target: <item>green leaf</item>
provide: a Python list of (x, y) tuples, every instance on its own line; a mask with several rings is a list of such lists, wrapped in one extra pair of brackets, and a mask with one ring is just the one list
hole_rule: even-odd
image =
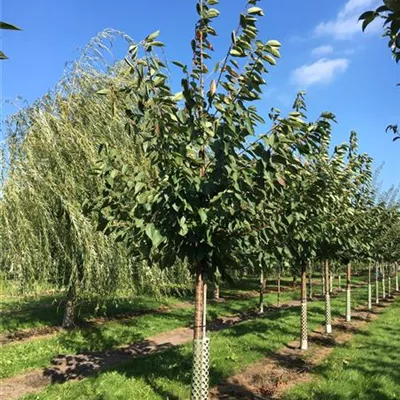
[(159, 36), (160, 32), (159, 30), (156, 31), (147, 36), (145, 39), (146, 42), (152, 41)]
[(201, 207), (198, 211), (198, 213), (200, 217), (202, 223), (204, 223), (207, 219), (207, 215), (206, 211), (202, 208)]
[(215, 9), (209, 9), (207, 13), (207, 17), (210, 18), (214, 18), (216, 17), (220, 14), (219, 10)]
[(360, 15), (359, 20), (362, 20), (369, 19), (375, 15), (375, 12), (373, 11), (367, 11)]
[(153, 41), (149, 43), (149, 45), (157, 47), (163, 47), (166, 45), (162, 42), (158, 41)]
[(172, 61), (173, 64), (179, 67), (184, 68), (186, 67), (186, 65), (179, 61)]
[(21, 28), (17, 27), (17, 26), (0, 21), (0, 29), (13, 30), (21, 30)]
[(232, 31), (231, 35), (231, 39), (233, 44), (236, 44), (236, 36), (235, 31)]
[(272, 56), (268, 55), (264, 55), (262, 58), (266, 61), (271, 65), (276, 65), (276, 61)]
[(96, 93), (96, 94), (103, 95), (107, 95), (111, 93), (112, 92), (108, 89), (100, 89), (102, 90), (98, 90)]
[(230, 52), (230, 55), (235, 56), (240, 56), (244, 53), (242, 52), (241, 52), (236, 49), (232, 49)]
[(276, 47), (280, 47), (281, 45), (281, 43), (279, 41), (275, 40), (269, 40), (266, 44), (266, 46)]
[(174, 102), (182, 100), (184, 98), (183, 93), (184, 92), (179, 92), (175, 93), (172, 97), (171, 95), (171, 100), (176, 101)]
[(179, 225), (181, 228), (179, 232), (179, 235), (184, 236), (188, 233), (188, 227), (186, 223), (186, 219), (183, 215), (179, 221)]
[(262, 8), (258, 7), (252, 7), (250, 8), (249, 8), (247, 12), (249, 13), (247, 14), (254, 14), (262, 16), (264, 15), (263, 12)]
[(150, 239), (152, 242), (153, 247), (158, 247), (158, 246), (163, 240), (163, 238), (161, 234), (155, 227), (153, 223), (151, 223), (147, 225), (145, 230), (146, 234)]

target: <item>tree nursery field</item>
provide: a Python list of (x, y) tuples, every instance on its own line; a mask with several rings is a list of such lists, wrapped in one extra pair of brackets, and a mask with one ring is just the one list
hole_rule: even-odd
[[(380, 189), (370, 155), (360, 151), (358, 135), (352, 131), (346, 143), (334, 144), (332, 134), (336, 116), (326, 110), (310, 119), (305, 92), (298, 92), (287, 115), (275, 107), (265, 113), (260, 106), (267, 82), (281, 56), (281, 42), (260, 37), (259, 25), (264, 13), (258, 0), (248, 0), (221, 58), (216, 60), (213, 43), (217, 41), (218, 0), (195, 0), (197, 18), (190, 46), (190, 64), (168, 59), (158, 30), (136, 43), (123, 32), (107, 29), (91, 40), (52, 90), (7, 118), (2, 144), (0, 202), (0, 391), (2, 399), (50, 400), (71, 399), (203, 400), (208, 399), (382, 399), (400, 399), (400, 289), (400, 204), (398, 188)], [(384, 34), (395, 61), (399, 61), (400, 4), (393, 0), (360, 15), (363, 31), (376, 18), (385, 19)], [(126, 57), (111, 63), (106, 55), (118, 37), (126, 47)], [(399, 138), (397, 125), (389, 125), (395, 141)], [(1, 22), (0, 29), (19, 30), (16, 26)]]

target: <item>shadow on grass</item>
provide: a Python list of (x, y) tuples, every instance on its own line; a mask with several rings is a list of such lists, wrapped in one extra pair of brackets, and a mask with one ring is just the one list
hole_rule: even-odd
[[(7, 312), (2, 315), (2, 320), (1, 329), (2, 335), (0, 339), (2, 343), (24, 339), (32, 336), (45, 334), (55, 332), (60, 329), (63, 317), (63, 307), (64, 301), (58, 299), (53, 296), (49, 296), (33, 301), (32, 306), (19, 308), (13, 312)], [(123, 319), (129, 318), (152, 313), (157, 313), (165, 311), (171, 306), (171, 299), (166, 297), (159, 299), (143, 296), (137, 296), (130, 298), (122, 298), (116, 300), (110, 299), (104, 300), (102, 308), (98, 308), (99, 303), (95, 301), (83, 301), (77, 308), (76, 328), (89, 328), (93, 326), (97, 323), (102, 323), (114, 320), (119, 320), (124, 323)], [(189, 297), (181, 300), (188, 303)]]
[(23, 306), (19, 309), (2, 313), (1, 318), (1, 332), (10, 332), (29, 327), (37, 327), (45, 325), (50, 326), (60, 325), (62, 321), (62, 308), (58, 306), (59, 300), (51, 296), (45, 296), (47, 297), (35, 300), (31, 300), (31, 305), (28, 307)]

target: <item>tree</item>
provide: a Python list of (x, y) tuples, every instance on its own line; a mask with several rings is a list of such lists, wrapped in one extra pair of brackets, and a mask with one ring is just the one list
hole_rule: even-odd
[[(98, 162), (98, 147), (103, 141), (115, 147), (128, 165), (139, 165), (145, 172), (146, 163), (141, 156), (137, 145), (125, 131), (125, 126), (128, 121), (125, 102), (112, 96), (112, 91), (123, 85), (126, 79), (131, 79), (128, 66), (121, 64), (111, 66), (99, 55), (105, 39), (113, 40), (121, 34), (108, 30), (92, 40), (78, 61), (72, 65), (55, 89), (29, 107), (24, 108), (10, 119), (7, 134), (0, 204), (0, 268), (7, 277), (16, 279), (25, 291), (35, 282), (50, 282), (61, 290), (65, 288), (67, 295), (63, 326), (73, 326), (76, 307), (83, 298), (99, 299), (111, 295), (124, 288), (138, 291), (143, 289), (141, 282), (145, 272), (148, 281), (152, 281), (155, 289), (160, 288), (165, 281), (151, 278), (157, 276), (167, 278), (165, 273), (157, 274), (158, 269), (152, 269), (152, 277), (147, 272), (146, 266), (130, 257), (124, 246), (96, 231), (97, 221), (87, 214), (83, 205), (89, 193), (97, 193), (100, 188), (93, 174)], [(95, 95), (99, 91), (104, 91), (108, 95)]]
[(397, 0), (384, 0), (382, 5), (373, 11), (366, 11), (358, 18), (362, 21), (362, 27), (363, 31), (367, 28), (369, 24), (378, 18), (384, 19), (383, 28), (384, 26), (384, 32), (383, 36), (388, 38), (388, 46), (391, 50), (393, 58), (396, 62), (400, 62), (400, 2)]
[[(275, 39), (265, 42), (258, 40), (257, 20), (263, 13), (256, 0), (249, 0), (246, 12), (240, 15), (239, 27), (231, 34), (231, 42), (225, 58), (211, 69), (207, 66), (212, 48), (210, 37), (216, 34), (211, 22), (220, 13), (213, 7), (218, 0), (199, 1), (197, 5), (198, 21), (195, 28), (195, 36), (191, 43), (193, 58), (192, 69), (178, 61), (173, 62), (182, 72), (182, 91), (174, 94), (170, 87), (166, 64), (155, 55), (154, 49), (163, 45), (158, 39), (158, 32), (149, 35), (140, 46), (132, 46), (129, 63), (137, 72), (138, 78), (121, 90), (120, 94), (134, 96), (137, 107), (127, 110), (130, 116), (129, 127), (132, 137), (140, 139), (144, 156), (152, 168), (146, 174), (138, 167), (130, 167), (123, 163), (118, 155), (106, 149), (102, 151), (103, 163), (113, 167), (99, 171), (99, 177), (104, 183), (102, 194), (94, 204), (98, 211), (103, 230), (125, 241), (130, 251), (166, 268), (178, 259), (188, 261), (195, 280), (194, 348), (192, 398), (204, 398), (207, 390), (201, 379), (202, 375), (207, 382), (208, 370), (206, 359), (201, 356), (208, 351), (208, 340), (205, 333), (205, 291), (207, 278), (212, 278), (217, 268), (223, 276), (228, 274), (228, 268), (241, 269), (232, 255), (242, 252), (255, 254), (277, 229), (275, 218), (270, 221), (269, 217), (276, 215), (277, 203), (289, 182), (303, 167), (298, 154), (309, 154), (319, 141), (320, 132), (329, 122), (330, 115), (323, 115), (314, 123), (307, 123), (298, 111), (291, 112), (286, 119), (271, 113), (272, 126), (269, 132), (256, 136), (256, 127), (264, 122), (253, 103), (260, 98), (268, 65), (275, 65), (280, 45)], [(216, 74), (207, 91), (205, 84), (206, 76), (211, 70)], [(145, 56), (137, 57), (143, 50)]]

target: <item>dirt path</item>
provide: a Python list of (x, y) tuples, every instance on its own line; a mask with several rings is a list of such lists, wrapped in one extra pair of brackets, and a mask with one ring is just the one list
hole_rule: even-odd
[(352, 312), (352, 322), (347, 324), (343, 318), (334, 319), (333, 324), (333, 335), (326, 336), (323, 326), (313, 331), (309, 336), (310, 349), (306, 352), (299, 350), (299, 342), (292, 342), (274, 354), (250, 366), (238, 374), (229, 378), (224, 382), (210, 390), (210, 400), (218, 400), (243, 400), (280, 399), (284, 391), (302, 382), (310, 381), (312, 377), (312, 370), (324, 360), (332, 351), (336, 345), (348, 342), (354, 334), (364, 328), (368, 322), (378, 317), (380, 312), (394, 301), (393, 297), (382, 302), (380, 306), (376, 307), (370, 312), (363, 305)]

